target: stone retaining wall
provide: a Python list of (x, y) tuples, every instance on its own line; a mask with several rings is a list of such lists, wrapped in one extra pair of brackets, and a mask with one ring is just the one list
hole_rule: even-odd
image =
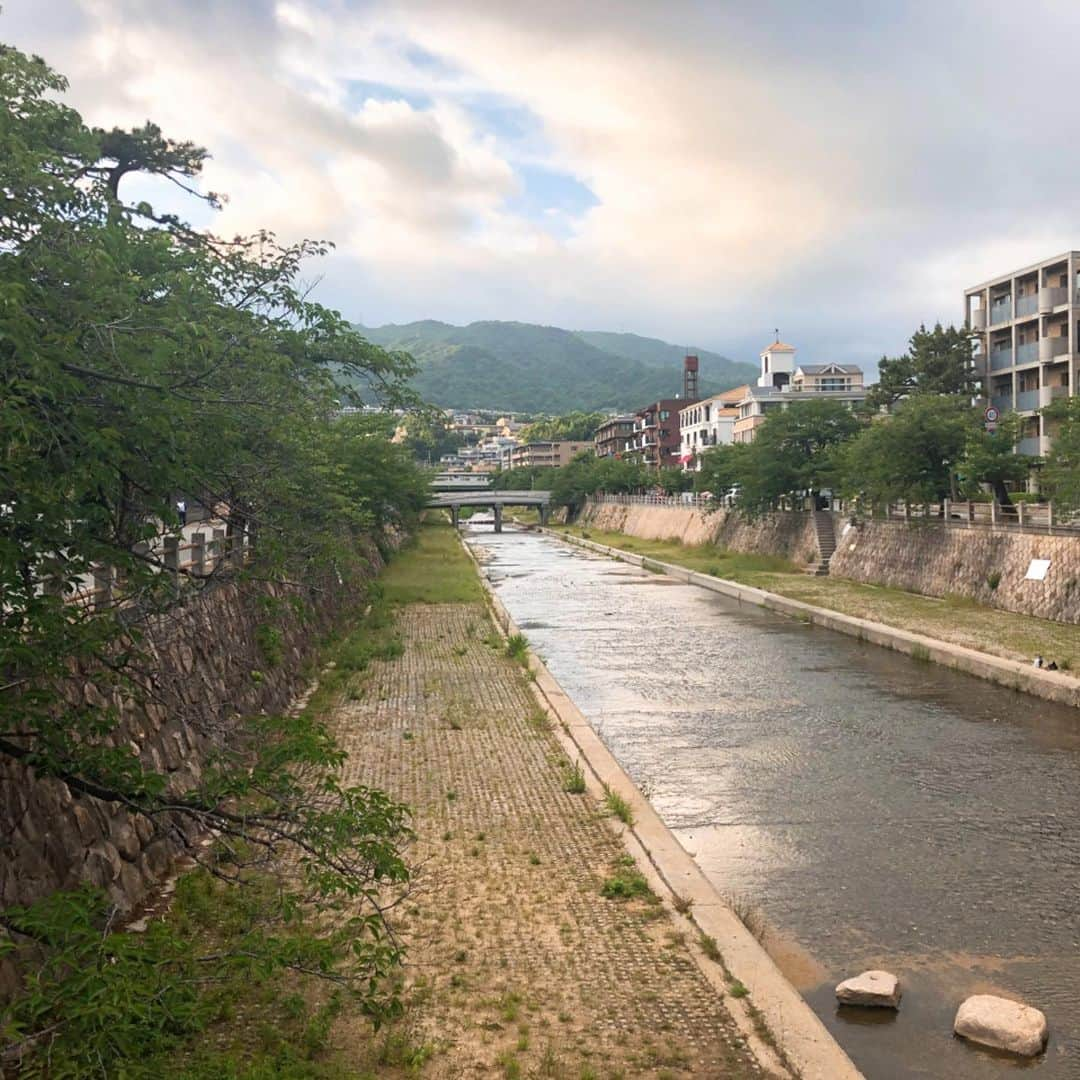
[[(837, 549), (831, 560), (831, 573), (839, 577), (938, 596), (954, 595), (1004, 610), (1070, 623), (1080, 621), (1080, 537), (996, 531), (986, 528), (955, 528), (937, 524), (870, 521), (851, 527), (842, 519), (836, 518)], [(1025, 580), (1032, 559), (1049, 559), (1051, 565), (1044, 581)]]
[[(318, 591), (263, 583), (231, 581), (211, 587), (143, 628), (146, 677), (141, 694), (123, 694), (87, 670), (76, 674), (65, 684), (68, 708), (114, 706), (119, 718), (114, 739), (131, 743), (145, 765), (166, 775), (170, 789), (180, 791), (196, 782), (214, 747), (222, 744), (242, 716), (284, 711), (310, 674), (309, 667), (320, 641), (361, 598), (362, 590), (327, 589)], [(78, 792), (59, 779), (40, 775), (11, 758), (0, 757), (0, 908), (31, 903), (56, 891), (89, 883), (101, 887), (121, 910), (130, 911), (168, 871), (177, 856), (195, 839), (195, 830), (186, 819), (166, 820), (130, 813), (119, 805)], [(0, 999), (17, 985), (14, 964), (0, 962)], [(377, 551), (366, 552), (373, 573), (381, 563)]]
[(722, 549), (744, 553), (761, 553), (781, 556), (799, 564), (809, 564), (817, 560), (817, 544), (812, 517), (808, 514), (786, 513), (751, 519), (725, 511), (706, 513), (687, 507), (605, 504), (587, 504), (579, 521), (600, 530), (620, 532), (643, 539), (677, 541), (689, 545), (713, 543)]
[[(1045, 535), (976, 527), (946, 527), (936, 522), (899, 522), (867, 521), (853, 527), (841, 515), (833, 515), (837, 546), (831, 560), (830, 575), (869, 584), (882, 585), (933, 596), (956, 596), (1004, 610), (1064, 622), (1080, 622), (1080, 536)], [(616, 531), (644, 539), (677, 540), (689, 545), (711, 543), (731, 551), (780, 555), (800, 565), (817, 561), (817, 542), (811, 514), (784, 512), (753, 520), (722, 511), (707, 515), (690, 508), (641, 505), (589, 504), (582, 513), (581, 522), (600, 530)], [(1044, 581), (1025, 580), (1032, 559), (1050, 559), (1050, 569)]]

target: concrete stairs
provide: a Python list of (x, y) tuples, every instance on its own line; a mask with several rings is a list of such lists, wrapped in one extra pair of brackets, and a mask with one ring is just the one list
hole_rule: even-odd
[(818, 549), (819, 561), (807, 571), (815, 576), (828, 576), (829, 568), (831, 557), (836, 548), (836, 541), (832, 515), (827, 511), (814, 511), (814, 523)]

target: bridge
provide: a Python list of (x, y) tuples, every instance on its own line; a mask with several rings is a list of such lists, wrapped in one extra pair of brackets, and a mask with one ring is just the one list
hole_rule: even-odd
[(491, 478), (490, 474), (476, 473), (438, 473), (433, 477), (431, 485), (432, 490), (452, 492), (463, 491), (490, 490)]
[(492, 508), (494, 517), (494, 528), (496, 533), (502, 532), (502, 511), (504, 506), (526, 506), (539, 508), (541, 525), (547, 524), (552, 492), (536, 490), (512, 491), (500, 491), (450, 492), (434, 493), (428, 501), (428, 508), (449, 509), (454, 528), (459, 526), (461, 508), (466, 507)]

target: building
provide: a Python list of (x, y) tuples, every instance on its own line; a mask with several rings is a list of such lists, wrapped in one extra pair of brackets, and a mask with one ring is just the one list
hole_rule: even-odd
[(1042, 417), (1036, 412), (1058, 398), (1078, 393), (1077, 368), (1080, 338), (1080, 251), (1069, 251), (971, 287), (964, 292), (965, 323), (975, 336), (974, 359), (987, 401), (1003, 413), (1013, 411), (1021, 415), (1021, 436), (1016, 450), (1024, 454), (1045, 455), (1054, 432), (1055, 421)]
[(649, 468), (678, 468), (680, 464), (681, 442), (679, 413), (685, 406), (697, 403), (699, 359), (696, 355), (686, 355), (683, 365), (683, 396), (659, 400), (635, 412), (635, 427), (627, 443), (625, 455)]
[(580, 453), (593, 451), (594, 447), (592, 442), (584, 441), (553, 441), (549, 442), (535, 442), (511, 447), (508, 452), (510, 457), (503, 460), (509, 462), (508, 468), (538, 468), (545, 467), (558, 468), (567, 465)]
[(792, 345), (777, 341), (766, 347), (760, 355), (761, 373), (755, 385), (746, 388), (746, 393), (737, 404), (738, 414), (733, 426), (733, 441), (737, 443), (751, 443), (757, 430), (771, 412), (786, 408), (794, 401), (811, 399), (839, 401), (851, 409), (867, 397), (862, 369), (857, 366), (831, 363), (818, 365), (797, 365), (795, 361), (796, 351)]
[(594, 436), (594, 442), (595, 452), (598, 457), (622, 457), (626, 449), (628, 442), (632, 439), (635, 427), (635, 416), (628, 414), (612, 417), (599, 426)]
[(679, 459), (685, 472), (700, 470), (700, 454), (708, 448), (720, 445), (730, 445), (734, 440), (734, 425), (739, 413), (737, 406), (751, 388), (745, 385), (683, 407), (679, 412), (680, 444)]

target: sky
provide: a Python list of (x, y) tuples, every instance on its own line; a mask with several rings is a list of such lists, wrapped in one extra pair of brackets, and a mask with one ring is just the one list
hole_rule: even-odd
[(316, 238), (335, 242), (334, 254), (305, 270), (319, 300), (368, 325), (431, 318), (457, 323), (495, 318), (641, 333), (754, 362), (776, 327), (804, 361), (862, 363), (900, 353), (920, 322), (961, 320), (963, 288), (1080, 244), (1075, 99), (1062, 76), (1080, 46), (1080, 4), (1044, 0), (745, 2), (661, 0), (369, 0), (3, 0), (0, 40), (41, 56), (71, 80), (68, 100), (92, 125), (131, 126), (152, 118), (173, 138), (194, 140), (211, 151), (202, 186), (229, 196), (217, 214), (137, 178), (125, 190), (226, 235), (267, 227), (285, 239)]

